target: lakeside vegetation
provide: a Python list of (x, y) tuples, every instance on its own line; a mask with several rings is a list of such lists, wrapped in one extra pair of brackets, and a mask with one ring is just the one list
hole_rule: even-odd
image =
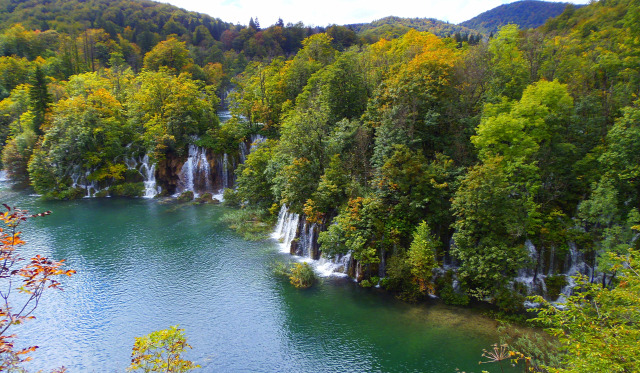
[[(266, 137), (236, 170), (237, 189), (224, 196), (244, 207), (232, 217), (247, 237), (259, 237), (282, 205), (320, 227), (318, 242), (325, 257), (352, 255), (359, 282), (366, 287), (377, 283), (404, 299), (416, 302), (436, 294), (447, 303), (465, 305), (471, 298), (489, 302), (505, 312), (522, 312), (527, 295), (539, 294), (538, 303), (554, 302), (569, 283), (568, 270), (580, 260), (587, 278), (573, 292), (564, 311), (546, 306), (539, 315), (566, 348), (557, 371), (633, 371), (638, 365), (637, 263), (634, 256), (640, 224), (640, 44), (640, 5), (634, 0), (602, 0), (578, 9), (571, 7), (538, 29), (521, 30), (515, 24), (502, 27), (491, 39), (443, 37), (410, 29), (370, 37), (343, 26), (312, 28), (281, 22), (263, 30), (255, 19), (246, 28), (152, 2), (96, 1), (42, 4), (33, 0), (4, 8), (0, 40), (0, 133), (2, 137), (2, 165), (11, 179), (48, 198), (69, 199), (85, 196), (85, 190), (77, 187), (79, 177), (113, 196), (141, 196), (145, 190), (139, 174), (128, 166), (127, 160), (148, 155), (161, 171), (170, 169), (186, 157), (188, 145), (199, 145), (216, 154), (233, 154), (252, 134)], [(226, 98), (234, 118), (221, 125), (215, 114), (222, 98)], [(302, 288), (308, 283), (308, 270), (300, 265), (291, 274)], [(67, 17), (49, 19), (44, 9)], [(520, 280), (525, 273), (532, 278), (533, 287)], [(168, 184), (159, 170), (157, 182)], [(613, 344), (616, 351), (601, 352)]]

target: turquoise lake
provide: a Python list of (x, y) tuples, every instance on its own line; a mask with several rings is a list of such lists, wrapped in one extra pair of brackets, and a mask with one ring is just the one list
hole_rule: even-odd
[(19, 345), (39, 345), (32, 362), (26, 365), (31, 371), (66, 366), (70, 372), (124, 372), (129, 363), (134, 337), (178, 324), (183, 328), (193, 349), (185, 356), (202, 366), (201, 372), (456, 372), (501, 371), (496, 364), (479, 364), (482, 351), (498, 341), (495, 322), (473, 311), (434, 304), (407, 305), (379, 289), (363, 289), (347, 278), (326, 277), (311, 289), (299, 290), (272, 272), (274, 263), (292, 259), (280, 252), (276, 241), (246, 242), (221, 222), (225, 207), (208, 205), (181, 205), (174, 202), (146, 199), (84, 199), (75, 201), (44, 202), (26, 194), (11, 191), (6, 184), (0, 184), (0, 202), (35, 212), (53, 210), (52, 216), (30, 220), (22, 226), (23, 237), (28, 243), (25, 254), (38, 253), (58, 259), (66, 259), (67, 268), (76, 269), (77, 275), (62, 280), (64, 291), (48, 291), (35, 313), (37, 319), (13, 328)]

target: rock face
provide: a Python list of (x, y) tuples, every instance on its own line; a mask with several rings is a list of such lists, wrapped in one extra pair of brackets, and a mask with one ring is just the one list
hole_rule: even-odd
[(184, 160), (179, 158), (173, 153), (168, 153), (164, 159), (158, 162), (156, 169), (156, 181), (163, 191), (171, 195), (176, 193), (180, 179), (179, 176)]
[(226, 188), (233, 188), (235, 181), (235, 169), (238, 164), (238, 154), (230, 155), (226, 154), (218, 155), (212, 153), (207, 149), (190, 144), (187, 156), (179, 157), (174, 153), (167, 154), (164, 160), (158, 163), (156, 176), (158, 185), (169, 195), (175, 195), (187, 191), (192, 191), (197, 196), (207, 193), (215, 194)]

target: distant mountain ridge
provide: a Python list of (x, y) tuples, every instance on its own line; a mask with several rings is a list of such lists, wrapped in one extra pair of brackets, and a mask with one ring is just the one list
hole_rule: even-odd
[(463, 26), (457, 25), (431, 18), (405, 18), (394, 16), (390, 16), (368, 23), (349, 24), (345, 26), (353, 30), (363, 38), (371, 40), (376, 40), (382, 38), (393, 39), (405, 33), (410, 29), (414, 29), (418, 31), (427, 31), (442, 37), (447, 37), (456, 33), (465, 34), (473, 34), (477, 33)]
[[(482, 13), (476, 17), (458, 24), (461, 26), (479, 31), (485, 34), (495, 33), (502, 26), (508, 24), (516, 24), (524, 29), (541, 27), (548, 20), (561, 14), (570, 3), (564, 3), (535, 0), (524, 0), (502, 5)], [(574, 7), (581, 7), (579, 4)]]

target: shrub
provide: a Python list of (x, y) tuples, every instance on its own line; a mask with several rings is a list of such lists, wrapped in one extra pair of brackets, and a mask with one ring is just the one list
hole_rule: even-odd
[(111, 196), (124, 197), (141, 197), (144, 193), (144, 184), (141, 182), (137, 183), (125, 183), (113, 186), (109, 189)]
[(456, 292), (451, 284), (445, 284), (440, 290), (440, 296), (444, 303), (449, 305), (464, 306), (469, 305), (469, 299), (468, 295), (464, 293), (460, 293)]
[(199, 367), (191, 361), (182, 359), (182, 354), (192, 347), (188, 344), (184, 333), (184, 329), (178, 329), (178, 324), (167, 329), (156, 331), (142, 337), (136, 337), (134, 346), (132, 351), (131, 364), (126, 371), (132, 371), (141, 370), (145, 372), (187, 372)]
[(370, 280), (366, 279), (365, 279), (360, 282), (360, 286), (364, 288), (368, 288), (372, 287), (372, 282)]
[(499, 307), (500, 310), (509, 313), (519, 313), (524, 312), (524, 305), (525, 297), (520, 294), (510, 290), (511, 289), (503, 288), (496, 293), (494, 300), (495, 304)]
[(454, 272), (450, 270), (445, 273), (446, 274), (437, 280), (437, 286), (439, 290), (439, 295), (445, 304), (451, 305), (462, 306), (466, 306), (469, 302), (469, 298), (467, 294), (463, 292), (458, 292), (453, 288)]
[(224, 190), (223, 195), (223, 205), (231, 207), (236, 207), (240, 206), (241, 202), (242, 202), (239, 195), (238, 194), (234, 189), (228, 188)]
[(244, 208), (242, 209), (234, 210), (227, 213), (223, 216), (222, 221), (228, 224), (230, 228), (235, 230), (247, 240), (257, 241), (267, 239), (272, 229), (269, 219), (270, 217), (268, 211), (262, 209)]
[(556, 275), (552, 276), (545, 277), (545, 282), (547, 290), (547, 298), (553, 300), (558, 298), (563, 287), (567, 285), (567, 281), (565, 275)]
[(315, 281), (315, 275), (312, 268), (309, 264), (305, 262), (306, 263), (297, 263), (292, 266), (290, 270), (290, 274), (289, 278), (292, 285), (293, 285), (297, 288), (307, 288), (313, 285)]

